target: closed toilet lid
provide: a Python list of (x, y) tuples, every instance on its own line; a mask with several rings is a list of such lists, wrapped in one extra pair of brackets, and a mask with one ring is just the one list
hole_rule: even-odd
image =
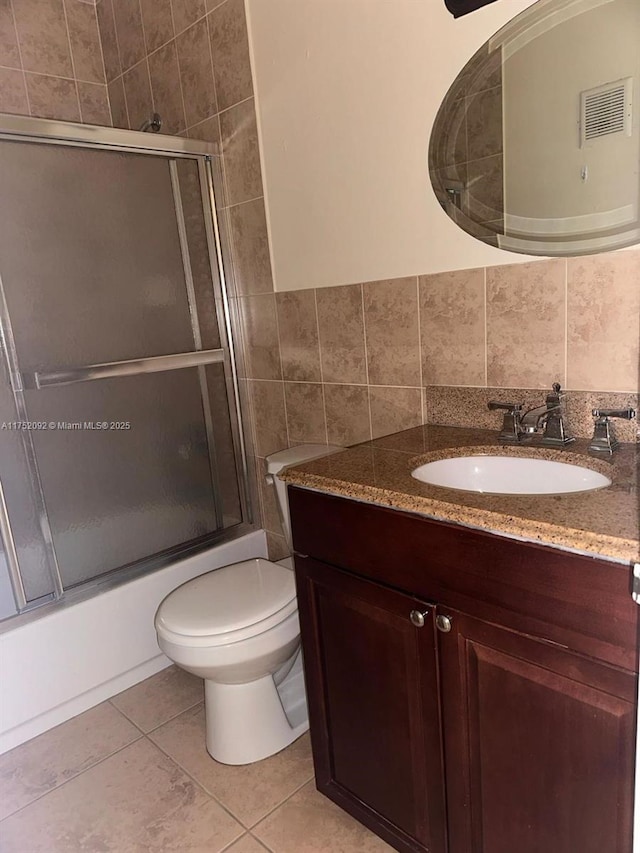
[(290, 569), (263, 559), (253, 559), (221, 568), (192, 579), (169, 594), (160, 605), (156, 617), (156, 629), (174, 634), (192, 637), (204, 637), (233, 632), (264, 621), (281, 610), (283, 617), (294, 611), (297, 605), (294, 574)]

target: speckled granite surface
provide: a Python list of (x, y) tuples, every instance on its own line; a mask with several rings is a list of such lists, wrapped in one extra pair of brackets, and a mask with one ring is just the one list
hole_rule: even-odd
[[(291, 484), (417, 513), (430, 517), (582, 553), (592, 554), (619, 562), (635, 561), (640, 558), (639, 531), (638, 468), (640, 449), (636, 444), (622, 444), (611, 460), (596, 459), (587, 453), (588, 440), (578, 440), (566, 450), (500, 446), (497, 441), (497, 432), (453, 427), (421, 426), (355, 446), (346, 451), (291, 467), (281, 477)], [(432, 486), (411, 478), (411, 471), (420, 464), (454, 455), (468, 455), (474, 453), (538, 457), (583, 465), (606, 474), (612, 479), (612, 486), (594, 491), (564, 495), (530, 496), (487, 495)]]

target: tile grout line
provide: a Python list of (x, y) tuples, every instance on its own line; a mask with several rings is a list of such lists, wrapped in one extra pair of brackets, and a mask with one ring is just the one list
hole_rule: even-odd
[(422, 330), (421, 302), (420, 297), (420, 276), (416, 276), (416, 289), (417, 311), (418, 333), (419, 376), (421, 392), (421, 422), (423, 426), (427, 420), (426, 411), (426, 390), (423, 361)]
[(564, 386), (568, 386), (568, 335), (569, 331), (568, 324), (569, 319), (568, 284), (569, 273), (568, 272), (569, 262), (567, 258), (564, 259), (565, 273), (565, 286), (564, 290), (565, 302), (564, 343)]
[(58, 785), (44, 792), (40, 795), (15, 811), (0, 820), (0, 828), (4, 821), (18, 814), (50, 794), (54, 793), (68, 784), (76, 780), (85, 773), (93, 769), (134, 744), (145, 738), (145, 735), (139, 729), (139, 727), (135, 726), (139, 730), (139, 735), (127, 743), (83, 769), (76, 774), (66, 779)]
[[(285, 798), (263, 815), (253, 824), (246, 830), (253, 834), (253, 830), (261, 823), (266, 820), (311, 782), (315, 780), (315, 772), (312, 772), (311, 776), (292, 791)], [(265, 843), (257, 836), (255, 837), (263, 844)]]
[[(216, 80), (216, 76), (211, 39), (211, 29), (209, 16), (210, 12), (205, 12), (204, 18), (205, 22), (208, 43), (210, 64), (213, 83), (213, 92), (216, 110), (216, 116), (219, 116), (218, 89), (218, 85)], [(218, 126), (220, 142), (220, 148), (221, 146), (221, 137), (220, 122), (218, 117)]]
[[(115, 18), (115, 11), (112, 0), (108, 0), (111, 12), (111, 16), (113, 21), (113, 30), (117, 55), (118, 59), (118, 64), (121, 72), (119, 76), (122, 78), (122, 83), (124, 100), (127, 125), (130, 130), (131, 127), (131, 121), (129, 111), (129, 105), (124, 78), (125, 70), (123, 66), (122, 57), (119, 40), (118, 30)], [(108, 15), (109, 10), (107, 10)]]
[[(140, 20), (143, 37), (143, 41), (145, 52), (145, 56), (141, 62), (145, 62), (146, 64), (147, 77), (149, 85), (149, 90), (151, 98), (151, 111), (152, 113), (156, 112), (156, 108), (153, 88), (150, 70), (149, 54), (147, 43), (146, 29), (144, 23), (141, 0), (138, 0), (138, 5), (140, 16)], [(129, 125), (131, 130), (138, 130), (141, 128), (131, 128), (131, 120), (129, 116)], [(149, 120), (153, 116), (148, 116)], [(125, 100), (126, 98), (126, 89), (125, 91)], [(177, 81), (180, 85), (180, 80)], [(176, 59), (177, 57), (177, 50), (176, 52)]]
[(20, 70), (22, 73), (23, 82), (29, 116), (33, 116), (31, 101), (27, 84), (26, 72), (25, 71), (21, 45), (20, 40), (13, 2), (13, 0), (9, 0), (9, 8), (11, 13), (16, 40), (16, 44), (17, 48), (20, 65)]
[(84, 121), (82, 108), (80, 100), (78, 82), (76, 74), (75, 63), (71, 41), (70, 31), (66, 5), (66, 0), (62, 0), (62, 7), (65, 23), (67, 37), (67, 41), (69, 49), (69, 56), (72, 70), (74, 87), (75, 91), (80, 123)]
[(326, 406), (326, 399), (324, 377), (322, 363), (322, 348), (320, 338), (320, 332), (318, 311), (317, 298), (317, 289), (315, 287), (313, 291), (314, 309), (315, 313), (317, 340), (318, 342), (318, 351), (321, 389), (323, 413), (325, 429), (325, 439), (327, 446), (329, 443), (328, 432), (328, 420)]
[(487, 268), (483, 267), (483, 294), (484, 334), (484, 381), (485, 387), (488, 387), (488, 326), (487, 319), (488, 315), (487, 282)]
[(108, 96), (108, 85), (106, 67), (106, 62), (104, 56), (104, 52), (102, 40), (102, 36), (99, 23), (97, 5), (94, 5), (95, 23), (98, 36), (98, 41), (100, 52), (101, 61), (104, 78), (104, 83), (107, 88), (107, 96), (109, 103), (109, 109), (111, 114), (110, 100)]
[(368, 349), (367, 345), (366, 324), (366, 315), (364, 303), (364, 284), (360, 283), (359, 285), (361, 305), (361, 310), (363, 325), (363, 339), (365, 362), (365, 374), (367, 390), (367, 395), (369, 419), (369, 440), (373, 440), (372, 416), (371, 401), (371, 388), (369, 380)]
[[(197, 706), (204, 703), (204, 699), (200, 699), (191, 705), (183, 709), (147, 731), (143, 730), (139, 724), (137, 723), (122, 710), (110, 699), (108, 701), (112, 704), (114, 708), (120, 712), (128, 720), (146, 736), (151, 734), (166, 724), (173, 721), (182, 714), (192, 710)], [(138, 685), (133, 685), (134, 687)]]
[[(164, 748), (150, 738), (147, 738), (151, 744), (159, 750), (163, 755), (180, 769), (209, 799), (214, 801), (228, 815), (241, 827), (243, 833), (232, 840), (231, 844), (235, 843), (238, 839), (248, 831), (247, 827), (231, 812), (229, 808), (220, 801), (217, 796), (208, 791), (200, 781), (176, 759), (169, 754)], [(211, 760), (214, 761), (213, 757)]]
[(280, 369), (285, 419), (287, 447), (288, 449), (291, 445), (291, 441), (289, 427), (289, 421), (286, 394), (286, 388), (282, 363), (281, 350), (281, 341), (277, 305), (277, 297), (275, 291), (272, 291), (274, 307), (275, 309), (276, 333), (278, 344), (278, 356), (280, 364)]

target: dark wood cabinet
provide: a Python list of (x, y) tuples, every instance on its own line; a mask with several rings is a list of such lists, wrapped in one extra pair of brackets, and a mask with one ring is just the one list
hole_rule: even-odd
[[(298, 596), (303, 636), (317, 788), (400, 850), (445, 853), (444, 793), (433, 607), (427, 603), (352, 576), (311, 559), (297, 560)], [(418, 630), (408, 618), (413, 610), (425, 620)]]
[(635, 711), (635, 675), (600, 663), (557, 646), (448, 610), (452, 629), (439, 640), (445, 747), (450, 853), (540, 853), (548, 850), (557, 853), (631, 853)]
[(629, 595), (629, 567), (507, 540), (404, 513), (293, 488), (290, 493), (301, 625), (317, 788), (399, 850), (443, 853), (631, 853), (631, 840), (636, 709), (637, 609)]

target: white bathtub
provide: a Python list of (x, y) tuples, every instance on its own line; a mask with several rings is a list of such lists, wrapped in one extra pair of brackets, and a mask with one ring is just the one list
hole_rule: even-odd
[(257, 531), (199, 554), (68, 607), (52, 610), (41, 617), (0, 634), (0, 754), (80, 713), (166, 667), (171, 663), (160, 651), (157, 645), (153, 619), (160, 601), (176, 586), (211, 569), (257, 556), (267, 557), (266, 540), (264, 531)]

